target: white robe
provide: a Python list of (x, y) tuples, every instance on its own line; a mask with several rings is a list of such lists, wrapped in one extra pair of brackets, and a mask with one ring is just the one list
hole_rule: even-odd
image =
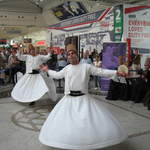
[[(11, 93), (11, 97), (12, 96), (14, 100), (21, 102), (31, 102), (39, 100), (45, 93), (52, 93), (50, 94), (49, 94), (51, 99), (55, 101), (56, 101), (57, 98), (55, 85), (53, 80), (49, 78), (44, 78), (40, 75), (42, 74), (28, 74), (31, 73), (33, 69), (38, 69), (40, 65), (50, 59), (50, 54), (43, 56), (45, 55), (39, 55), (35, 56), (29, 55), (23, 55), (20, 53), (17, 54), (18, 59), (19, 59), (26, 62), (26, 72), (24, 76), (19, 80), (13, 89)], [(50, 83), (49, 84), (49, 86), (46, 85), (46, 82)]]
[[(65, 96), (59, 101), (50, 114), (44, 124), (41, 130), (39, 137), (40, 142), (46, 145), (66, 149), (78, 149), (82, 150), (93, 149), (101, 148), (119, 143), (126, 139), (127, 136), (126, 133), (119, 123), (112, 115), (103, 105), (102, 103), (94, 98), (88, 94), (88, 83), (90, 74), (97, 75), (107, 77), (112, 77), (116, 75), (116, 71), (108, 70), (104, 70), (100, 68), (97, 68), (91, 65), (87, 64), (79, 64), (77, 65), (69, 65), (59, 72), (56, 72), (51, 70), (48, 72), (51, 77), (56, 78), (65, 78)], [(77, 91), (82, 91), (86, 95), (74, 97), (69, 95), (70, 90)]]

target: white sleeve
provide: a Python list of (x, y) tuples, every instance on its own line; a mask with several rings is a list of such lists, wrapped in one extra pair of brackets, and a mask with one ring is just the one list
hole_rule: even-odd
[(94, 75), (99, 76), (112, 78), (116, 76), (117, 71), (115, 70), (111, 70), (99, 68), (92, 65), (89, 65), (89, 70), (91, 75)]
[(62, 70), (57, 72), (58, 71), (49, 70), (48, 73), (50, 76), (51, 77), (57, 79), (61, 79), (65, 77), (65, 68), (63, 69)]
[(45, 62), (51, 58), (51, 54), (50, 53), (46, 55), (40, 55), (40, 60), (41, 58), (42, 62)]
[(21, 54), (19, 51), (16, 55), (18, 59), (22, 61), (26, 61), (27, 55)]

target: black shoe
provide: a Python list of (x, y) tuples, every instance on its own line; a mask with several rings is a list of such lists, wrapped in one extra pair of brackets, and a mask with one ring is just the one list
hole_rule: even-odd
[(134, 103), (141, 103), (141, 101), (137, 100), (135, 100)]
[(30, 104), (29, 102), (29, 106), (31, 106), (35, 105), (35, 102), (31, 102)]

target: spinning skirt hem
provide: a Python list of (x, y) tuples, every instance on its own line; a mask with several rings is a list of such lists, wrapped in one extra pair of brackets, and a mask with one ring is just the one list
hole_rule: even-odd
[(48, 142), (43, 140), (39, 138), (40, 142), (45, 145), (52, 147), (60, 148), (65, 149), (75, 149), (73, 150), (82, 149), (80, 150), (95, 149), (102, 148), (118, 144), (122, 142), (126, 139), (128, 138), (125, 136), (121, 137), (119, 137), (108, 141), (108, 140), (102, 143), (103, 142), (99, 143), (90, 145), (83, 145), (85, 146), (81, 145), (83, 146), (71, 145), (62, 143), (52, 142), (48, 141)]
[(13, 89), (11, 93), (12, 98), (17, 101), (19, 102), (23, 102), (23, 103), (27, 102), (31, 102), (39, 100), (39, 99), (46, 94), (49, 90), (43, 78), (40, 74), (33, 75), (29, 74), (25, 74), (17, 83)]

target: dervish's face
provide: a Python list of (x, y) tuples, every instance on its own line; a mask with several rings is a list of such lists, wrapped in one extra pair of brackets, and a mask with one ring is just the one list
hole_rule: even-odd
[(67, 54), (68, 58), (67, 56), (69, 63), (74, 65), (77, 64), (78, 60), (77, 55), (75, 50), (69, 50)]
[(12, 51), (12, 55), (15, 56), (16, 54), (16, 52), (14, 51)]
[(35, 49), (31, 49), (30, 52), (31, 55), (34, 56), (36, 55), (36, 50)]

